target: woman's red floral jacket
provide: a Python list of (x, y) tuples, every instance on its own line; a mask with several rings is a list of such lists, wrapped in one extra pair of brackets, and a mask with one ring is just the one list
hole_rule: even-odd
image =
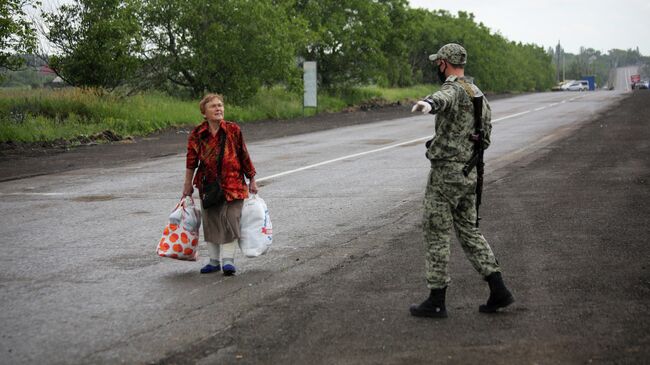
[(248, 188), (244, 179), (244, 175), (250, 179), (255, 176), (256, 172), (248, 152), (239, 126), (235, 123), (222, 120), (216, 136), (212, 135), (207, 121), (197, 126), (191, 133), (188, 139), (186, 165), (187, 169), (199, 169), (194, 177), (193, 183), (201, 192), (204, 175), (208, 184), (217, 180), (217, 156), (219, 152), (219, 138), (222, 133), (226, 133), (225, 145), (221, 171), (221, 185), (228, 201), (248, 198)]

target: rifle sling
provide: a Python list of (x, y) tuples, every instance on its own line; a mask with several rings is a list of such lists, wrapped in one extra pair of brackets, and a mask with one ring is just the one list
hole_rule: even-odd
[[(474, 131), (476, 135), (480, 136), (482, 131), (482, 111), (483, 99), (482, 95), (477, 97), (473, 97), (472, 101), (474, 109)], [(478, 145), (483, 143), (482, 138), (480, 140), (474, 142), (474, 149), (473, 154), (463, 169), (463, 173), (467, 176), (471, 171), (479, 162), (479, 155), (483, 147)]]

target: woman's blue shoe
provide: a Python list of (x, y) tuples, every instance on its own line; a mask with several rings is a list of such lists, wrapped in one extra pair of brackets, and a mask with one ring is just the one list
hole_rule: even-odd
[(226, 276), (231, 276), (235, 274), (236, 273), (236, 269), (234, 265), (230, 264), (225, 264), (223, 267), (223, 275)]
[(214, 265), (208, 264), (201, 268), (200, 272), (203, 274), (221, 271), (221, 266), (219, 265)]

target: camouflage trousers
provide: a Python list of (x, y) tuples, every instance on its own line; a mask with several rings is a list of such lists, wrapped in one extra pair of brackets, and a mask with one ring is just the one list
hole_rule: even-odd
[(425, 194), (423, 224), (426, 266), (425, 264), (427, 285), (431, 289), (446, 287), (450, 281), (448, 270), (448, 264), (450, 256), (450, 233), (452, 226), (465, 254), (476, 270), (483, 276), (500, 271), (498, 263), (488, 243), (475, 225), (476, 217), (475, 199), (476, 173), (474, 169), (467, 178), (463, 175), (462, 170), (463, 164), (451, 162), (432, 162)]

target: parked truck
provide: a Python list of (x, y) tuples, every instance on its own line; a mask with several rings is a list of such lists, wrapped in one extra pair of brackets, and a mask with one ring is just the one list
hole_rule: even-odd
[(597, 85), (596, 84), (595, 80), (595, 76), (582, 76), (582, 79), (580, 80), (584, 80), (588, 82), (588, 90), (593, 91), (595, 90)]
[(636, 84), (641, 81), (641, 76), (638, 74), (634, 75), (631, 75), (630, 78), (631, 83), (631, 87), (632, 91), (634, 89)]

